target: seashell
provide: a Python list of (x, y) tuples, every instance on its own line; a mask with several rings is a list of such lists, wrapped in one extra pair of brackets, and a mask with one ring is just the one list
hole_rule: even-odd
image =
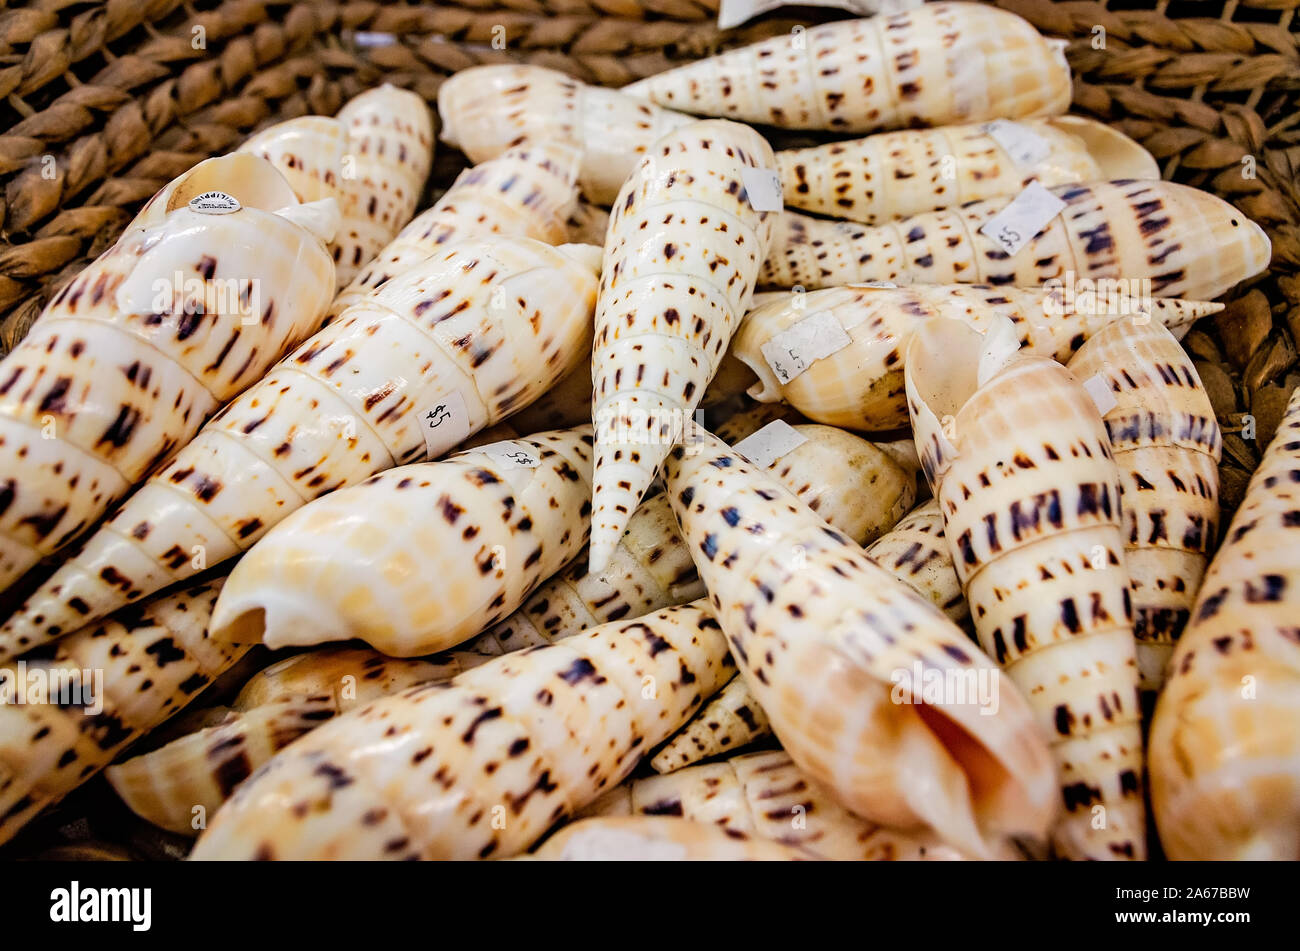
[(335, 264), (336, 287), (341, 289), (382, 249), (413, 216), (431, 168), (434, 148), (432, 118), (426, 105), (417, 94), (385, 84), (360, 94), (345, 104), (336, 117), (304, 116), (277, 123), (250, 137), (237, 151), (255, 154), (273, 163), (303, 202), (333, 197), (337, 202), (342, 220), (330, 247)]
[(658, 141), (623, 187), (613, 212), (603, 260), (592, 365), (596, 458), (590, 561), (593, 572), (605, 570), (631, 516), (711, 380), (750, 301), (754, 279), (767, 247), (767, 213), (752, 208), (744, 179), (747, 171), (773, 166), (771, 149), (755, 131), (730, 122), (700, 122), (675, 130)]
[[(966, 602), (943, 536), (942, 517), (933, 499), (915, 509), (866, 548), (866, 554), (881, 567), (930, 600), (954, 621), (960, 623), (969, 615)], [(665, 774), (754, 742), (772, 734), (771, 724), (743, 677), (737, 676), (715, 696), (655, 754), (650, 763), (657, 773)]]
[(1272, 245), (1262, 229), (1234, 207), (1213, 195), (1183, 185), (1160, 181), (1115, 181), (1082, 185), (1065, 185), (1047, 189), (1067, 206), (1011, 257), (980, 229), (1010, 204), (1006, 198), (981, 200), (958, 208), (916, 215), (875, 227), (815, 219), (789, 212), (774, 216), (770, 251), (759, 277), (759, 285), (812, 289), (866, 281), (887, 281), (899, 284), (983, 283), (995, 285), (1038, 286), (1052, 280), (1122, 280), (1140, 285), (1126, 292), (1139, 297), (1158, 296), (1210, 300), (1268, 267)]
[(333, 317), (444, 249), (468, 241), (487, 241), (492, 236), (526, 237), (556, 245), (564, 244), (570, 231), (569, 220), (576, 208), (575, 157), (573, 150), (552, 142), (512, 149), (496, 159), (464, 171), (437, 202), (405, 226), (357, 275), (339, 294), (330, 309)]
[[(815, 421), (865, 431), (886, 431), (908, 425), (903, 383), (903, 360), (912, 332), (928, 317), (951, 317), (983, 332), (1005, 317), (1013, 322), (1024, 350), (1066, 362), (1087, 338), (1126, 315), (1148, 313), (1180, 337), (1196, 320), (1224, 309), (1222, 304), (1161, 298), (1132, 297), (1108, 287), (1087, 288), (1079, 295), (1073, 287), (1016, 288), (1003, 286), (954, 284), (938, 286), (880, 287), (852, 285), (809, 292), (790, 292), (749, 312), (732, 342), (731, 355), (747, 365), (755, 382), (748, 390), (749, 396), (764, 402), (784, 400)], [(816, 333), (794, 332), (794, 338), (779, 336), (802, 324)], [(779, 375), (768, 355), (786, 371)]]
[[(934, 830), (945, 842), (975, 857), (991, 855), (990, 841), (1008, 836), (1044, 837), (1056, 811), (1051, 757), (1025, 702), (1009, 685), (999, 684), (996, 667), (933, 604), (870, 560), (857, 545), (830, 527), (770, 477), (708, 435), (671, 453), (665, 465), (666, 491), (750, 691), (765, 710), (779, 739), (801, 770), (826, 787), (841, 805), (865, 819), (907, 831)], [(923, 718), (914, 701), (922, 698), (927, 712)], [(937, 676), (941, 690), (924, 689)]]
[[(7, 486), (0, 518), (0, 591), (44, 558), (61, 550), (198, 431), (208, 416), (259, 378), (283, 352), (317, 329), (332, 290), (333, 266), (320, 236), (297, 223), (296, 214), (328, 233), (337, 212), (328, 200), (307, 214), (279, 174), (268, 163), (251, 156), (231, 155), (202, 162), (158, 193), (120, 239), (52, 298), (25, 338), (0, 363), (0, 480)], [(238, 199), (239, 210), (216, 214), (191, 210), (189, 200), (218, 188)], [(13, 654), (0, 649), (0, 661)]]
[(1125, 561), (1131, 584), (1140, 690), (1151, 695), (1159, 690), (1172, 651), (1185, 626), (1218, 533), (1218, 463), (1221, 457), (1221, 437), (1214, 410), (1189, 355), (1165, 328), (1150, 320), (1127, 318), (1103, 329), (1082, 346), (1067, 367), (1081, 382), (1096, 378), (1099, 391), (1114, 403), (1102, 415), (1119, 472), (1126, 539)]
[(583, 193), (593, 203), (609, 205), (643, 156), (658, 139), (675, 128), (694, 122), (694, 118), (640, 102), (615, 90), (587, 85), (561, 72), (535, 66), (510, 64), (479, 66), (457, 71), (438, 88), (438, 106), (444, 141), (461, 150), (475, 163), (491, 159), (524, 142), (551, 142), (569, 145), (580, 152), (579, 182)]
[[(646, 500), (633, 514), (606, 570), (595, 573), (580, 559), (541, 585), (520, 608), (466, 645), (467, 650), (496, 654), (570, 637), (596, 624), (644, 615), (664, 607), (697, 599), (706, 593), (675, 522), (669, 502), (662, 494)], [(825, 426), (798, 426), (793, 429), (805, 441), (771, 462), (768, 471), (831, 524), (859, 542), (873, 539), (890, 529), (914, 502), (918, 467), (904, 467), (879, 448), (851, 434)]]
[(1300, 393), (1297, 389), (1206, 574), (1186, 629), (1175, 648), (1150, 730), (1148, 762), (1154, 818), (1166, 856), (1179, 860), (1300, 860), (1300, 746), (1296, 724), (1300, 721), (1300, 636), (1295, 625), (1300, 614), (1300, 571), (1296, 559), (1300, 517)]
[(498, 858), (523, 852), (558, 821), (626, 778), (643, 753), (671, 732), (728, 678), (733, 668), (718, 624), (702, 604), (669, 608), (633, 622), (613, 622), (557, 644), (496, 658), (446, 684), (424, 684), (335, 718), (276, 755), (219, 810), (193, 850), (194, 859)]
[[(248, 648), (220, 645), (208, 639), (207, 624), (223, 580), (218, 580), (159, 597), (81, 630), (62, 640), (51, 660), (24, 660), (0, 669), (0, 690), (7, 698), (0, 706), (0, 843), (7, 841), (44, 808), (55, 803), (106, 766), (132, 742), (181, 710), (224, 670), (229, 669)], [(92, 695), (87, 703), (29, 702), (33, 683), (84, 687), (88, 676)]]
[(819, 857), (810, 852), (710, 824), (671, 817), (638, 815), (593, 817), (566, 826), (551, 837), (532, 855), (520, 860), (673, 862), (690, 861), (812, 861)]
[(1083, 386), (1057, 361), (998, 350), (1014, 333), (1007, 324), (985, 336), (957, 321), (932, 319), (914, 333), (906, 359), (906, 385), (918, 452), (945, 522), (945, 536), (964, 588), (981, 647), (998, 661), (1032, 705), (1044, 734), (1052, 738), (1064, 811), (1052, 834), (1053, 847), (1062, 858), (1141, 859), (1145, 853), (1141, 731), (1128, 576), (1124, 566), (1119, 474), (1103, 422)]
[(384, 469), (442, 455), (478, 429), (502, 419), (544, 391), (586, 355), (596, 290), (595, 250), (581, 246), (552, 247), (530, 239), (499, 238), (492, 242), (460, 244), (442, 251), (339, 317), (229, 406), (116, 512), (0, 629), (0, 654), (27, 649), (248, 549), (274, 525), (312, 499), (338, 488), (355, 484)]
[(1013, 196), (1033, 180), (1048, 186), (1120, 179), (1160, 179), (1160, 171), (1153, 157), (1135, 141), (1104, 124), (1076, 115), (1014, 122), (1003, 121), (883, 133), (861, 139), (776, 152), (786, 206), (871, 225), (980, 200)]
[(1071, 79), (1062, 41), (1043, 38), (1027, 21), (1007, 11), (976, 3), (942, 2), (894, 14), (824, 24), (787, 36), (779, 36), (665, 71), (622, 88), (627, 95), (673, 109), (787, 128), (852, 132), (1063, 114), (1071, 102)]
[(260, 641), (272, 648), (358, 638), (389, 655), (410, 657), (450, 648), (508, 615), (543, 581), (576, 555), (586, 541), (593, 439), (588, 425), (471, 450), (438, 462), (400, 467), (317, 500), (287, 517), (246, 554), (235, 567), (213, 615), (213, 637), (236, 642)]
[[(593, 816), (646, 815), (674, 816), (715, 825), (734, 832), (805, 849), (825, 859), (845, 861), (880, 860), (964, 860), (966, 856), (930, 835), (910, 835), (865, 821), (842, 808), (825, 788), (802, 772), (783, 749), (740, 755), (718, 763), (694, 766), (672, 774), (631, 780), (609, 791), (583, 810), (577, 819)], [(998, 857), (1009, 857), (1014, 851), (1004, 848)]]
[(180, 835), (195, 836), (238, 786), (283, 747), (336, 715), (422, 682), (445, 681), (489, 658), (462, 653), (446, 654), (427, 660), (390, 658), (369, 649), (323, 648), (277, 661), (251, 678), (230, 707), (208, 712), (208, 723), (155, 750), (110, 767), (105, 776), (126, 805), (141, 818)]

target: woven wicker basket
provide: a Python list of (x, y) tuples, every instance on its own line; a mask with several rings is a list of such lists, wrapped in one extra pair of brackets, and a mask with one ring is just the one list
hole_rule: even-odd
[[(448, 4), (142, 0), (36, 0), (0, 14), (0, 175), (5, 186), (0, 211), (0, 353), (21, 339), (50, 296), (108, 244), (153, 191), (203, 158), (229, 150), (261, 125), (306, 113), (332, 113), (349, 97), (382, 80), (412, 88), (432, 102), (445, 76), (478, 63), (522, 60), (561, 69), (590, 82), (616, 86), (718, 50), (845, 14), (825, 8), (783, 9), (735, 31), (716, 29), (717, 0), (453, 0)], [(1156, 155), (1166, 177), (1198, 186), (1232, 201), (1269, 231), (1275, 254), (1271, 272), (1236, 291), (1232, 305), (1186, 338), (1224, 429), (1223, 500), (1226, 525), (1295, 385), (1300, 316), (1300, 0), (1110, 0), (997, 0), (1048, 34), (1067, 38), (1075, 80), (1074, 109), (1114, 123)], [(465, 164), (463, 157), (443, 147), (431, 180), (435, 196)]]

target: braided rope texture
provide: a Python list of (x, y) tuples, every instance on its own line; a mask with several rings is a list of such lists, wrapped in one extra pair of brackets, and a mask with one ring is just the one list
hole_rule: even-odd
[[(616, 86), (720, 50), (791, 30), (791, 26), (847, 15), (830, 9), (778, 10), (734, 31), (716, 29), (717, 0), (441, 0), (437, 6), (372, 2), (273, 2), (269, 0), (37, 0), (0, 15), (0, 353), (22, 338), (50, 295), (111, 243), (141, 204), (158, 188), (202, 159), (229, 150), (256, 128), (297, 115), (334, 112), (347, 98), (382, 80), (413, 89), (432, 102), (445, 76), (472, 65), (519, 60), (559, 69), (592, 83)], [(1268, 230), (1275, 252), (1272, 271), (1239, 292), (1224, 313), (1203, 322), (1186, 338), (1225, 429), (1224, 496), (1226, 525), (1300, 375), (1296, 366), (1300, 316), (1300, 0), (994, 0), (1050, 35), (1066, 38), (1075, 78), (1074, 110), (1112, 123), (1147, 146), (1167, 177), (1212, 191), (1237, 205)], [(446, 147), (434, 166), (429, 201), (446, 188), (466, 162)]]

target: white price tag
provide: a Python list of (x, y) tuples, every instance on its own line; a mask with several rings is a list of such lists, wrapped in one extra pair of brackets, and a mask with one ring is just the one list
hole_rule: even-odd
[(761, 468), (770, 468), (775, 462), (807, 441), (808, 439), (784, 421), (776, 420), (735, 444), (733, 449)]
[(777, 334), (761, 346), (761, 353), (781, 384), (789, 384), (817, 360), (833, 354), (849, 345), (853, 341), (831, 311), (818, 311)]
[(1099, 375), (1095, 374), (1082, 384), (1097, 408), (1099, 413), (1103, 417), (1119, 403), (1114, 395), (1110, 384)]
[(488, 455), (515, 490), (521, 490), (532, 479), (532, 473), (540, 464), (540, 458), (531, 446), (512, 440), (507, 440), (478, 447), (474, 450)]
[(1026, 125), (1006, 119), (996, 119), (982, 126), (982, 130), (1003, 148), (1014, 161), (1022, 165), (1034, 165), (1046, 158), (1051, 152), (1050, 144), (1043, 138)]
[(760, 212), (783, 212), (783, 196), (781, 183), (778, 171), (774, 169), (741, 167), (742, 180), (752, 208)]
[(426, 445), (428, 460), (437, 459), (469, 436), (472, 431), (469, 415), (464, 399), (458, 391), (450, 391), (426, 402), (426, 408), (422, 411), (420, 419)]
[(1068, 205), (1035, 180), (1027, 186), (1004, 208), (985, 223), (978, 231), (997, 243), (1008, 256), (1013, 256), (1046, 227)]
[(205, 192), (195, 197), (189, 201), (188, 206), (191, 210), (205, 214), (229, 214), (240, 210), (242, 206), (238, 199), (226, 192), (213, 190)]

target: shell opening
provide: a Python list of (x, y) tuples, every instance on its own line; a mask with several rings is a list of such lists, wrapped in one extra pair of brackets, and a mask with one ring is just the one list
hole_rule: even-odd
[(1049, 124), (1061, 131), (1074, 136), (1083, 142), (1086, 150), (1101, 169), (1101, 180), (1154, 180), (1160, 178), (1160, 169), (1154, 157), (1136, 141), (1111, 127), (1087, 118), (1076, 116), (1061, 116), (1048, 120)]
[(266, 610), (262, 606), (245, 610), (229, 620), (219, 625), (213, 624), (210, 636), (216, 641), (234, 644), (258, 644), (262, 642), (266, 627)]
[(190, 200), (207, 191), (225, 191), (235, 196), (243, 206), (269, 211), (299, 204), (298, 198), (281, 173), (269, 162), (259, 156), (248, 153), (236, 152), (201, 162), (174, 183), (165, 208), (167, 212), (186, 206)]

